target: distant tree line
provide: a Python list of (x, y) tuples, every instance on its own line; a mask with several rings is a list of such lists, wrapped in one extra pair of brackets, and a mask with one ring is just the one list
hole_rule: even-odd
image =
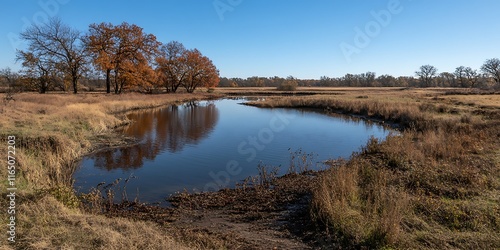
[(401, 76), (395, 77), (387, 74), (376, 76), (376, 72), (369, 72), (358, 74), (347, 74), (342, 77), (330, 78), (332, 77), (323, 76), (318, 79), (297, 79), (291, 76), (284, 78), (276, 76), (272, 77), (259, 77), (255, 76), (244, 79), (240, 78), (230, 78), (222, 77), (218, 86), (225, 87), (279, 87), (292, 79), (294, 84), (298, 86), (331, 87), (448, 87), (471, 88), (479, 87), (483, 88), (500, 87), (500, 60), (496, 58), (492, 58), (485, 61), (480, 70), (476, 70), (469, 67), (461, 66), (457, 67), (454, 72), (443, 72), (439, 73), (436, 67), (429, 65), (423, 65), (415, 72), (415, 76)]
[(20, 34), (21, 39), (27, 42), (27, 49), (17, 51), (16, 58), (22, 65), (22, 70), (14, 72), (7, 68), (0, 71), (0, 82), (5, 86), (18, 88), (27, 91), (36, 91), (43, 93), (52, 90), (71, 91), (76, 94), (80, 86), (101, 86), (103, 81), (106, 88), (106, 93), (120, 93), (125, 90), (131, 90), (145, 92), (163, 91), (174, 92), (180, 87), (185, 88), (187, 92), (192, 92), (198, 87), (215, 87), (219, 81), (219, 72), (211, 60), (196, 49), (187, 49), (179, 42), (174, 41), (164, 44), (158, 41), (154, 35), (145, 33), (141, 27), (133, 24), (123, 23), (119, 25), (114, 25), (109, 23), (91, 24), (88, 31), (83, 33), (64, 24), (58, 19), (51, 19), (48, 23), (31, 26)]

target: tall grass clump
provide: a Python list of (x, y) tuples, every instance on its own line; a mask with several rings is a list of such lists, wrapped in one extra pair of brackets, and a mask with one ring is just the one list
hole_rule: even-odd
[(388, 185), (388, 174), (383, 171), (378, 171), (370, 169), (369, 163), (361, 161), (351, 161), (345, 165), (328, 170), (320, 179), (317, 189), (315, 189), (311, 207), (313, 216), (318, 222), (327, 226), (327, 230), (331, 232), (332, 236), (346, 245), (375, 248), (396, 243), (401, 237), (401, 221), (408, 208), (408, 198), (404, 193)]

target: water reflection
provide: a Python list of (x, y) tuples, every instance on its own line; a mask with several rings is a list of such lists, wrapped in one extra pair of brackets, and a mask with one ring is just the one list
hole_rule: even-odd
[[(75, 189), (87, 192), (100, 183), (112, 183), (119, 178), (125, 179), (132, 175), (138, 177), (127, 183), (127, 190), (134, 190), (142, 202), (157, 202), (174, 193), (186, 189), (190, 191), (203, 191), (208, 186), (232, 187), (246, 178), (258, 174), (257, 167), (260, 162), (268, 166), (282, 166), (279, 174), (285, 174), (290, 161), (290, 151), (300, 150), (316, 155), (312, 169), (321, 169), (324, 161), (341, 157), (346, 158), (359, 149), (372, 136), (382, 140), (389, 132), (380, 126), (364, 122), (360, 119), (310, 110), (282, 109), (263, 109), (245, 105), (237, 105), (245, 100), (238, 98), (188, 104), (160, 109), (133, 113), (128, 117), (136, 121), (123, 130), (125, 134), (141, 141), (135, 146), (102, 152), (85, 157), (75, 175)], [(227, 165), (233, 162), (238, 162), (238, 174), (234, 171), (229, 174)]]
[(142, 167), (145, 159), (153, 161), (157, 155), (167, 150), (172, 153), (180, 151), (187, 145), (195, 145), (205, 138), (207, 138), (216, 125), (219, 118), (219, 112), (216, 106), (213, 102), (190, 102), (180, 106), (175, 105), (153, 111), (149, 110), (145, 112), (135, 112), (128, 115), (128, 118), (133, 121), (130, 125), (125, 128), (123, 132), (127, 135), (138, 139), (139, 143), (133, 146), (100, 152), (91, 157), (95, 162), (95, 166), (99, 168), (108, 170), (120, 168), (125, 169), (136, 169)]

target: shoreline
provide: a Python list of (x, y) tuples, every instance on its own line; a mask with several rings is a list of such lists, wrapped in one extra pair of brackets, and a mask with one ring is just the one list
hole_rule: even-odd
[[(198, 248), (223, 248), (238, 246), (251, 249), (273, 246), (286, 246), (290, 249), (305, 249), (328, 246), (373, 246), (377, 244), (406, 248), (419, 242), (413, 232), (418, 232), (426, 241), (427, 246), (439, 247), (454, 242), (449, 239), (458, 238), (462, 240), (458, 248), (466, 248), (475, 244), (491, 248), (500, 247), (500, 238), (483, 237), (498, 231), (491, 220), (500, 220), (500, 214), (491, 214), (484, 211), (495, 211), (489, 202), (499, 191), (499, 169), (500, 159), (495, 158), (495, 148), (499, 143), (495, 138), (495, 126), (500, 120), (500, 107), (485, 106), (489, 97), (485, 95), (476, 96), (479, 104), (471, 106), (469, 96), (454, 96), (444, 92), (440, 95), (416, 90), (399, 90), (392, 92), (366, 90), (361, 93), (355, 92), (332, 96), (327, 95), (297, 96), (267, 99), (262, 106), (293, 108), (307, 107), (322, 111), (326, 110), (339, 111), (361, 119), (380, 118), (384, 124), (390, 121), (394, 123), (401, 122), (401, 136), (384, 142), (370, 142), (351, 159), (325, 171), (281, 176), (273, 181), (281, 184), (262, 187), (249, 185), (200, 194), (189, 194), (181, 193), (175, 197), (177, 208), (162, 208), (155, 205), (133, 204), (110, 204), (105, 212), (83, 212), (93, 220), (108, 223), (124, 218), (134, 223), (154, 223), (155, 234), (172, 236), (174, 240), (186, 246)], [(389, 214), (402, 216), (395, 231), (390, 231), (373, 243), (356, 240), (367, 236), (351, 224), (333, 224), (330, 216), (334, 216), (318, 198), (332, 190), (323, 188), (323, 184), (333, 180), (346, 169), (358, 170), (358, 175), (345, 178), (362, 178), (365, 174), (363, 166), (370, 166), (377, 175), (387, 178), (385, 186), (375, 186), (376, 190), (397, 189), (393, 200), (406, 202), (412, 206), (398, 205), (401, 211)], [(118, 137), (117, 126), (110, 130), (100, 132), (95, 128), (92, 135), (82, 133), (84, 150), (91, 153), (80, 155), (80, 160), (84, 156), (113, 146), (118, 147), (135, 142), (132, 138)], [(44, 207), (48, 197), (54, 197), (66, 206), (73, 199), (66, 193), (50, 189), (27, 200), (23, 199), (20, 208), (20, 214), (39, 216), (27, 206)], [(124, 104), (120, 109), (114, 99), (122, 101), (124, 96), (111, 96), (105, 110), (111, 111), (108, 115), (119, 118), (131, 111), (151, 108), (155, 105)], [(41, 223), (32, 224), (28, 218), (22, 218), (19, 225), (21, 240), (28, 234), (36, 235), (40, 231), (52, 228)], [(37, 106), (47, 111), (35, 113), (34, 118), (48, 122), (62, 111), (49, 109), (45, 103)], [(55, 138), (53, 143), (49, 131), (41, 135), (57, 147), (49, 152), (56, 152), (65, 142), (63, 137)], [(441, 217), (449, 213), (457, 213), (465, 223), (449, 221)], [(65, 107), (74, 107), (71, 96), (54, 96), (66, 102)], [(363, 217), (362, 223), (388, 219), (384, 217)], [(79, 102), (92, 103), (92, 96), (78, 96)], [(458, 228), (476, 237), (471, 239), (452, 230)], [(479, 223), (485, 226), (470, 231), (467, 223)], [(216, 93), (208, 98), (232, 97), (230, 93)], [(83, 233), (69, 223), (66, 227), (76, 235)], [(22, 109), (29, 109), (25, 95), (20, 98)], [(366, 195), (361, 186), (355, 188), (355, 195)], [(464, 211), (472, 211), (479, 216), (469, 218)], [(171, 105), (171, 101), (162, 101), (158, 107)], [(347, 230), (351, 236), (338, 234), (339, 230)], [(182, 96), (161, 95), (156, 97), (177, 98)], [(32, 123), (29, 117), (17, 123)], [(467, 165), (469, 170), (460, 173), (463, 164)], [(427, 222), (426, 226), (415, 224), (418, 220)], [(23, 156), (21, 167), (30, 159)], [(374, 216), (361, 211), (356, 212), (364, 216)], [(106, 124), (114, 124), (114, 120), (105, 120)], [(193, 98), (205, 98), (206, 93)], [(348, 209), (355, 210), (366, 203)], [(75, 213), (64, 210), (70, 217)], [(100, 200), (99, 204), (106, 206), (105, 201)], [(142, 99), (144, 95), (131, 98)], [(482, 143), (480, 148), (474, 140)], [(42, 98), (42, 103), (51, 101)], [(365, 225), (367, 230), (374, 225)], [(24, 243), (23, 248), (33, 243)]]
[[(371, 117), (366, 115), (360, 115), (352, 113), (347, 113), (340, 110), (329, 110), (316, 107), (289, 107), (285, 106), (269, 107), (264, 104), (250, 100), (238, 104), (242, 105), (246, 105), (261, 108), (274, 108), (293, 109), (320, 113), (327, 116), (332, 115), (338, 118), (356, 121), (361, 120), (367, 122), (374, 123), (384, 127), (386, 129), (391, 129), (396, 130), (401, 129), (398, 124), (386, 122), (380, 119)], [(138, 144), (139, 142), (136, 138), (132, 137), (126, 136), (120, 131), (124, 127), (130, 123), (127, 122), (118, 127), (114, 128), (112, 134), (105, 135), (105, 142), (102, 142), (101, 138), (96, 138), (92, 141), (92, 145), (96, 145), (93, 150), (90, 151), (79, 158), (77, 162), (81, 162), (82, 159), (91, 155), (104, 151), (130, 147)], [(146, 107), (122, 111), (118, 114), (128, 114), (129, 112), (153, 110), (159, 108), (167, 107), (173, 105), (181, 104), (193, 101), (192, 99), (184, 99), (171, 103), (153, 107)], [(165, 201), (148, 203), (150, 202), (139, 202), (143, 205), (160, 206), (166, 208), (171, 208), (172, 206), (168, 196)], [(206, 99), (195, 99), (195, 101), (214, 100), (229, 98), (244, 98), (244, 96), (228, 94), (227, 95), (214, 97), (210, 97)], [(226, 189), (235, 189), (238, 187), (228, 187), (226, 188), (222, 188), (216, 191), (211, 191), (207, 193), (216, 193), (221, 190)], [(189, 193), (195, 195), (206, 193), (206, 192)], [(310, 170), (314, 172), (320, 172), (324, 170)], [(332, 159), (324, 161), (328, 164)], [(178, 194), (173, 194), (169, 197), (174, 197)], [(164, 203), (168, 203), (168, 205), (160, 205)], [(123, 202), (130, 203), (130, 201), (125, 201)], [(265, 98), (270, 96), (261, 96)], [(99, 137), (103, 135), (95, 136), (95, 137)], [(279, 178), (284, 176), (276, 176)], [(251, 176), (247, 176), (249, 179)]]
[(384, 120), (383, 118), (370, 116), (366, 114), (361, 114), (345, 112), (344, 110), (340, 109), (333, 110), (328, 108), (311, 106), (303, 107), (278, 106), (269, 106), (267, 103), (252, 101), (239, 104), (244, 105), (251, 106), (261, 108), (267, 108), (271, 109), (275, 108), (288, 109), (293, 109), (310, 111), (315, 112), (325, 112), (324, 115), (336, 115), (341, 118), (347, 117), (351, 119), (359, 119), (365, 121), (374, 123), (387, 128), (399, 131), (403, 129), (398, 123)]

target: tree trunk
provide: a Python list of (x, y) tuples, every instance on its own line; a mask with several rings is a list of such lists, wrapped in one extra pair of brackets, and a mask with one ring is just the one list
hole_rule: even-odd
[(72, 80), (73, 86), (73, 93), (76, 94), (77, 94), (77, 86), (78, 80), (77, 78), (73, 78)]
[(114, 91), (115, 89), (115, 94), (118, 94), (119, 93), (118, 78), (117, 76), (118, 74), (117, 70), (115, 70), (115, 77), (114, 82), (115, 80), (115, 86)]
[(125, 80), (122, 80), (120, 83), (120, 88), (119, 86), (118, 94), (121, 94), (124, 86), (125, 84)]
[(180, 85), (181, 85), (181, 84), (180, 80), (179, 83), (175, 84), (172, 85), (172, 92), (175, 93)]
[(106, 93), (108, 93), (109, 95), (111, 86), (110, 80), (110, 77), (111, 69), (107, 69), (106, 74)]
[(42, 94), (46, 93), (47, 85), (47, 83), (43, 80), (41, 80), (40, 87), (40, 93)]

